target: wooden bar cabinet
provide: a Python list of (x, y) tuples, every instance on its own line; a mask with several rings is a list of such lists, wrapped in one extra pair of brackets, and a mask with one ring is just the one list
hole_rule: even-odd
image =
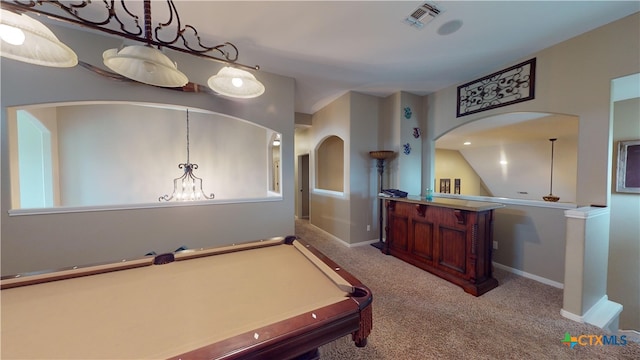
[(492, 275), (492, 226), (494, 209), (503, 207), (502, 204), (435, 197), (431, 202), (410, 196), (406, 198), (385, 198), (385, 206), (387, 213), (386, 240), (381, 250), (385, 254), (391, 255), (460, 286), (468, 293), (479, 296), (498, 286), (498, 282)]

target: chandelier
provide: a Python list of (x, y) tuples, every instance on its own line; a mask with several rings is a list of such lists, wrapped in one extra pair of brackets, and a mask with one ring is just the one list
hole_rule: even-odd
[(203, 191), (202, 186), (202, 179), (193, 174), (193, 170), (198, 169), (198, 165), (190, 163), (189, 157), (190, 153), (189, 149), (190, 145), (189, 140), (189, 111), (187, 108), (186, 127), (186, 142), (187, 158), (186, 162), (178, 165), (178, 167), (184, 171), (183, 175), (173, 180), (173, 191), (171, 195), (164, 195), (159, 197), (157, 201), (169, 201), (173, 200), (180, 201), (191, 201), (207, 199), (213, 199), (215, 194), (211, 193), (208, 197)]
[[(211, 89), (222, 95), (239, 98), (253, 98), (263, 94), (266, 87), (247, 70), (259, 70), (259, 66), (250, 66), (237, 63), (239, 51), (230, 41), (214, 46), (204, 46), (196, 29), (188, 24), (183, 25), (173, 0), (165, 0), (169, 15), (167, 21), (153, 23), (151, 12), (151, 0), (144, 0), (142, 18), (131, 11), (132, 6), (126, 3), (140, 3), (139, 1), (103, 0), (103, 6), (94, 6), (90, 16), (84, 11), (90, 8), (92, 1), (64, 2), (56, 0), (46, 1), (36, 1), (2, 0), (0, 16), (0, 56), (32, 64), (53, 67), (72, 67), (78, 64), (78, 58), (74, 51), (62, 42), (45, 25), (25, 14), (30, 13), (41, 14), (64, 22), (71, 23), (139, 42), (144, 45), (129, 45), (104, 51), (103, 58), (105, 66), (124, 77), (150, 85), (173, 88), (186, 86), (189, 81), (186, 75), (177, 69), (177, 64), (160, 50), (166, 48), (227, 64), (217, 74), (210, 77), (207, 83)], [(175, 27), (175, 34), (166, 35), (171, 27)], [(160, 5), (161, 0), (152, 2)], [(101, 11), (100, 16), (96, 15), (96, 11)]]

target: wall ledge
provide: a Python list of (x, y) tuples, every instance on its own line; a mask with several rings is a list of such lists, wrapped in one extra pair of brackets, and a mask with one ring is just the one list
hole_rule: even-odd
[(42, 215), (50, 214), (75, 213), (109, 211), (126, 210), (149, 209), (191, 206), (220, 205), (227, 204), (253, 203), (266, 202), (282, 201), (283, 197), (279, 195), (260, 198), (234, 199), (206, 200), (200, 201), (176, 202), (152, 203), (113, 205), (89, 206), (67, 207), (41, 208), (19, 209), (12, 209), (8, 210), (9, 216)]
[(548, 208), (565, 209), (573, 209), (577, 208), (577, 205), (572, 203), (548, 202), (540, 200), (533, 200), (519, 199), (495, 197), (452, 194), (436, 193), (432, 196), (437, 197), (458, 199), (499, 203), (506, 205), (517, 205)]
[(581, 207), (576, 209), (566, 210), (565, 213), (565, 217), (569, 218), (584, 219), (588, 219), (603, 215), (607, 215), (610, 213), (610, 209), (607, 207)]
[(341, 198), (345, 199), (347, 197), (345, 193), (346, 192), (342, 192), (336, 191), (316, 188), (311, 190), (312, 194), (337, 198)]

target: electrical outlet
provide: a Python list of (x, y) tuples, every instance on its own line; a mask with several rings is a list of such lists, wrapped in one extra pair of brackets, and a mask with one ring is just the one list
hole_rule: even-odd
[(493, 249), (496, 250), (498, 249), (498, 243), (497, 241), (493, 241)]
[(370, 231), (370, 225), (367, 225), (367, 231)]

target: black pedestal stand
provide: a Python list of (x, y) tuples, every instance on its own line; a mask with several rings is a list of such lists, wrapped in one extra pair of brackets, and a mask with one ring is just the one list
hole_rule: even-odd
[[(376, 248), (382, 250), (384, 245), (383, 238), (383, 226), (384, 228), (383, 219), (383, 199), (379, 199), (379, 241), (370, 245)], [(383, 179), (384, 165), (385, 159), (377, 159), (377, 166), (379, 177), (379, 193), (382, 193), (383, 187)]]

